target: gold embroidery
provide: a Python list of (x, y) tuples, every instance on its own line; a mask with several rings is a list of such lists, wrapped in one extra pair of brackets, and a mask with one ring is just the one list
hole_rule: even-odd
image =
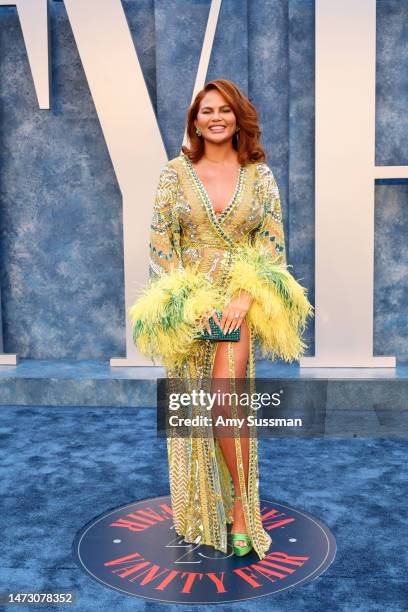
[[(197, 270), (206, 273), (213, 284), (225, 289), (234, 252), (237, 246), (244, 242), (263, 243), (276, 256), (285, 261), (284, 237), (279, 196), (272, 172), (265, 163), (254, 163), (242, 168), (234, 196), (221, 217), (217, 219), (213, 209), (189, 161), (183, 154), (169, 161), (161, 173), (151, 228), (151, 278), (170, 273), (174, 270), (198, 266)], [(183, 536), (186, 542), (208, 544), (227, 554), (227, 524), (232, 523), (232, 510), (233, 484), (217, 440), (213, 437), (211, 427), (195, 428), (195, 435), (187, 438), (168, 437), (167, 442), (170, 486), (174, 523), (177, 534)], [(260, 558), (264, 558), (272, 539), (263, 529), (259, 503), (258, 444), (255, 435), (249, 435), (249, 458), (248, 489), (245, 485), (239, 429), (234, 428), (234, 435), (239, 479), (246, 525), (255, 550)], [(203, 341), (185, 365), (167, 371), (168, 377), (184, 380), (186, 389), (203, 388), (209, 393), (217, 343)], [(248, 324), (250, 339), (249, 361), (246, 374), (249, 379), (250, 390), (254, 390), (255, 368), (255, 333)], [(233, 346), (228, 342), (228, 354), (231, 386), (235, 387)], [(237, 415), (237, 406), (232, 405), (232, 416)], [(200, 414), (203, 408), (198, 407), (193, 414)]]

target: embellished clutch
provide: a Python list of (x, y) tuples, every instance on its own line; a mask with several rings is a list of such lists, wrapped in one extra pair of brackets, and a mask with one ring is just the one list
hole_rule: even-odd
[[(240, 341), (240, 328), (236, 329), (230, 333), (224, 334), (222, 330), (218, 326), (215, 322), (211, 316), (209, 322), (211, 329), (211, 335), (205, 327), (204, 332), (199, 334), (196, 339), (215, 341)], [(218, 317), (221, 322), (222, 312), (220, 311), (216, 311)]]

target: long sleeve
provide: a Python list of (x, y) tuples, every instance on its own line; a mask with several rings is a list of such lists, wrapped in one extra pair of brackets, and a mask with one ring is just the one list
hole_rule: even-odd
[(176, 216), (173, 211), (174, 204), (177, 196), (177, 188), (178, 178), (176, 170), (166, 165), (162, 170), (160, 174), (153, 208), (153, 212), (150, 230), (150, 238), (149, 247), (150, 251), (149, 262), (149, 277), (150, 281), (155, 280), (172, 271), (182, 269), (180, 250), (180, 227)]
[(271, 170), (268, 166), (265, 166), (265, 172), (259, 188), (258, 196), (263, 203), (264, 211), (263, 218), (261, 226), (257, 229), (254, 235), (254, 244), (257, 246), (264, 245), (271, 254), (275, 263), (283, 265), (287, 265), (285, 242), (281, 203), (278, 186)]
[(259, 339), (263, 356), (277, 357), (289, 362), (299, 359), (307, 347), (302, 338), (308, 315), (313, 317), (313, 307), (307, 299), (307, 292), (289, 272), (286, 257), (285, 241), (279, 191), (271, 169), (266, 164), (261, 167), (257, 196), (263, 204), (263, 215), (261, 223), (251, 235), (248, 241), (237, 249), (231, 269), (229, 288), (230, 295), (236, 295), (243, 289), (252, 295), (253, 301), (246, 317)]
[(179, 177), (176, 170), (167, 164), (160, 173), (154, 205), (150, 230), (149, 282), (141, 291), (134, 304), (129, 308), (128, 313), (131, 322), (134, 342), (141, 353), (153, 359), (160, 358), (167, 368), (181, 367), (199, 348), (196, 320), (206, 313), (218, 307), (223, 296), (219, 292), (202, 273), (192, 268), (183, 267), (181, 255), (180, 240), (181, 232), (176, 210)]

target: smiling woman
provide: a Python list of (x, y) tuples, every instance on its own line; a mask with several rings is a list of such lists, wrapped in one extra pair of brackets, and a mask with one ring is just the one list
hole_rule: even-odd
[[(242, 177), (243, 166), (239, 165), (235, 155), (224, 163), (220, 160), (213, 160), (209, 157), (201, 157), (194, 166), (196, 174), (200, 179), (202, 188), (209, 200), (216, 215), (222, 215), (231, 205)], [(221, 143), (230, 141), (239, 131), (235, 115), (230, 105), (226, 104), (222, 95), (216, 90), (210, 90), (205, 98), (215, 106), (204, 105), (200, 106), (194, 124), (196, 128), (196, 134), (206, 139), (207, 147), (211, 149), (211, 143), (215, 143), (219, 152)], [(225, 200), (225, 194), (232, 193), (232, 198)]]
[[(220, 387), (232, 392), (240, 386), (240, 381), (255, 378), (255, 340), (259, 341), (264, 355), (289, 361), (299, 359), (306, 347), (301, 337), (308, 317), (313, 309), (306, 296), (306, 291), (288, 271), (279, 192), (272, 171), (265, 162), (265, 154), (259, 141), (260, 131), (255, 108), (230, 80), (216, 80), (208, 83), (196, 97), (187, 114), (187, 128), (190, 144), (164, 167), (160, 175), (151, 228), (150, 251), (150, 283), (130, 310), (134, 341), (143, 354), (162, 358), (169, 378), (181, 379), (192, 394), (199, 387), (216, 394)], [(173, 517), (176, 531), (187, 542), (207, 544), (227, 553), (227, 525), (232, 523), (232, 542), (235, 555), (243, 556), (253, 548), (262, 559), (270, 547), (271, 539), (262, 526), (259, 503), (257, 439), (248, 428), (234, 428), (229, 436), (221, 435), (209, 424), (203, 424), (189, 437), (168, 437), (168, 456)], [(227, 416), (237, 417), (241, 406), (215, 404), (212, 410), (212, 416), (227, 412)], [(239, 342), (223, 341), (222, 335), (240, 329)], [(207, 406), (191, 407), (191, 416), (208, 416)], [(220, 327), (219, 334), (212, 335), (210, 317)], [(203, 339), (199, 334), (205, 326), (212, 339)]]

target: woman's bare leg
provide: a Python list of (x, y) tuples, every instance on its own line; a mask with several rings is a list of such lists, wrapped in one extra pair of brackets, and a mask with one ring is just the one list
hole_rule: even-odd
[[(230, 376), (228, 359), (227, 342), (218, 342), (212, 374), (212, 393), (221, 392), (231, 392), (229, 381)], [(226, 430), (222, 427), (222, 432), (217, 436), (217, 428), (214, 428), (215, 434), (233, 481), (235, 494), (241, 496), (241, 490), (239, 481), (234, 437), (226, 434)], [(249, 352), (249, 331), (245, 319), (241, 325), (240, 341), (233, 343), (233, 349), (236, 379), (245, 379)], [(241, 500), (235, 500), (234, 505), (234, 521), (231, 533), (247, 533), (242, 504)], [(240, 438), (246, 491), (248, 486), (249, 441), (246, 435)], [(220, 414), (231, 417), (230, 407), (215, 405), (213, 409), (213, 420)], [(246, 542), (238, 540), (237, 544), (244, 546)], [(221, 385), (218, 379), (223, 379)], [(236, 390), (239, 393), (238, 386)]]

